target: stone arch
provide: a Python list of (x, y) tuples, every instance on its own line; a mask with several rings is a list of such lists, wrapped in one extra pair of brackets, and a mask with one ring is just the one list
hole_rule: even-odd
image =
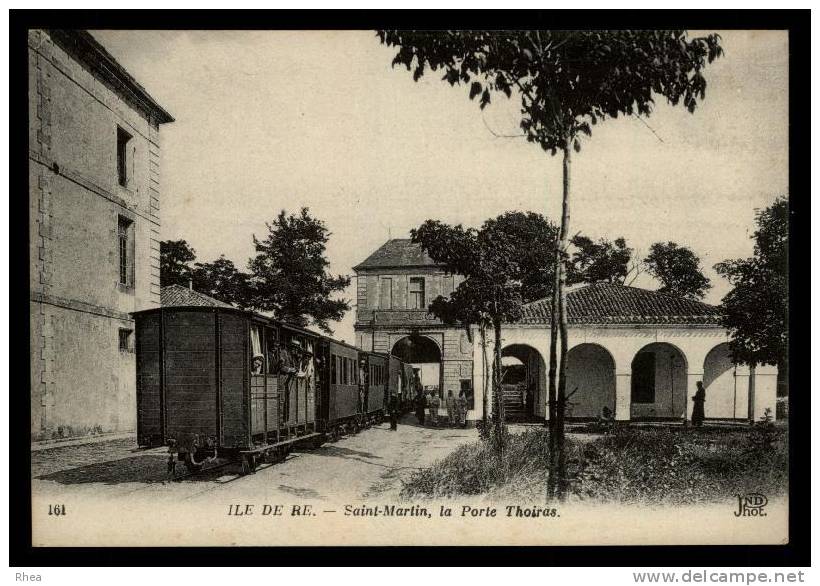
[(435, 387), (437, 392), (441, 393), (443, 376), (442, 359), (442, 351), (437, 341), (430, 337), (418, 334), (412, 334), (401, 338), (394, 343), (390, 353), (420, 371), (421, 383), (424, 387)]
[(505, 414), (508, 421), (526, 421), (545, 417), (546, 387), (546, 363), (538, 350), (528, 344), (514, 343), (502, 348), (502, 369), (506, 359), (515, 358), (523, 367), (523, 372), (521, 376), (511, 377), (503, 370), (504, 378), (510, 382), (502, 384), (504, 395)]
[(743, 397), (739, 396), (736, 381), (736, 366), (732, 361), (728, 343), (721, 343), (712, 348), (705, 357), (703, 367), (703, 383), (706, 394), (706, 401), (704, 405), (705, 416), (709, 418), (728, 418), (745, 417), (747, 389), (743, 388)]
[(594, 418), (600, 416), (604, 407), (608, 408), (614, 417), (616, 397), (615, 359), (606, 347), (593, 343), (581, 343), (570, 348), (567, 355), (567, 418)]
[(631, 419), (683, 419), (686, 415), (688, 402), (687, 391), (688, 377), (688, 364), (686, 356), (680, 348), (668, 342), (653, 342), (642, 347), (633, 357), (631, 367)]

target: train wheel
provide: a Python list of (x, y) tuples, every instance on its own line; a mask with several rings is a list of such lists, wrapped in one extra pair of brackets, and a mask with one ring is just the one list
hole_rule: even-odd
[(354, 422), (352, 425), (352, 433), (355, 434), (359, 433), (360, 429), (360, 426), (358, 422)]
[(253, 454), (248, 454), (242, 457), (242, 466), (241, 473), (244, 475), (250, 474), (255, 472), (256, 466), (256, 459)]
[(202, 462), (197, 462), (194, 457), (194, 453), (186, 452), (184, 458), (184, 463), (186, 468), (189, 472), (193, 473), (197, 472), (201, 470), (203, 465)]

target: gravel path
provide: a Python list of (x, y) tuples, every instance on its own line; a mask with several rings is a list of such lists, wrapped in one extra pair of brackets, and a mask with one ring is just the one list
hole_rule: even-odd
[[(222, 499), (259, 497), (289, 499), (299, 498), (324, 502), (338, 502), (371, 497), (397, 497), (403, 482), (414, 470), (428, 466), (459, 446), (477, 438), (476, 429), (434, 429), (416, 425), (414, 416), (406, 416), (395, 433), (385, 423), (313, 450), (294, 452), (283, 462), (273, 465), (263, 465), (253, 475), (239, 476), (237, 466), (230, 465), (177, 480), (170, 479), (166, 470), (167, 453), (165, 448), (140, 450), (129, 440), (117, 440), (86, 445), (56, 447), (32, 453), (32, 492), (40, 497), (67, 498), (73, 497), (118, 498), (137, 494), (151, 499), (192, 500), (217, 497)], [(176, 471), (181, 477), (186, 471), (180, 462)]]

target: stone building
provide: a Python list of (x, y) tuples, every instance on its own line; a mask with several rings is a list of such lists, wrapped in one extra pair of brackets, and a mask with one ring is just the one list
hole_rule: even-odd
[[(593, 419), (600, 416), (606, 406), (617, 420), (657, 420), (680, 421), (691, 419), (696, 383), (701, 380), (706, 390), (705, 417), (716, 420), (759, 420), (767, 410), (775, 418), (776, 406), (777, 368), (770, 366), (749, 367), (732, 363), (729, 351), (729, 332), (721, 326), (717, 307), (648, 290), (606, 283), (576, 287), (567, 293), (568, 335), (568, 355), (567, 374), (568, 418)], [(510, 373), (519, 372), (515, 381), (505, 374), (504, 397), (508, 410), (525, 419), (544, 419), (547, 415), (547, 367), (550, 333), (550, 298), (525, 304), (522, 321), (502, 327), (502, 364), (518, 363), (519, 369), (508, 368)], [(476, 372), (476, 401), (479, 405), (484, 376), (479, 366)], [(475, 364), (481, 364), (481, 349), (477, 343), (473, 348)]]
[[(437, 389), (443, 398), (451, 389), (456, 397), (461, 389), (472, 390), (473, 348), (465, 327), (447, 327), (427, 311), (428, 304), (439, 295), (448, 296), (461, 281), (462, 277), (445, 273), (419, 246), (406, 239), (390, 239), (354, 268), (357, 281), (356, 346), (365, 350), (393, 354), (420, 368), (423, 386)], [(475, 420), (475, 410), (471, 410), (468, 417)]]
[(87, 31), (31, 30), (28, 35), (29, 95), (29, 168), (31, 427), (32, 440), (105, 432), (134, 431), (136, 419), (135, 390), (134, 324), (128, 313), (159, 305), (160, 151), (159, 126), (174, 120)]

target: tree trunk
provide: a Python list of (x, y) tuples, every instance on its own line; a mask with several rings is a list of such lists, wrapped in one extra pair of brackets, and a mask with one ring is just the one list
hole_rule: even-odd
[(501, 386), (501, 319), (494, 316), (493, 321), (495, 335), (494, 358), (494, 398), (495, 412), (494, 416), (497, 447), (500, 456), (503, 449), (503, 441), (504, 437), (503, 432), (504, 423), (503, 394)]
[(487, 433), (489, 429), (488, 426), (488, 397), (487, 393), (488, 389), (488, 364), (486, 352), (486, 323), (482, 320), (480, 323), (481, 349), (482, 353), (482, 382), (483, 386), (482, 391), (482, 425), (483, 433)]
[(558, 321), (558, 284), (559, 274), (557, 268), (560, 263), (559, 245), (556, 241), (555, 268), (551, 307), (549, 369), (548, 374), (549, 379), (548, 394), (549, 460), (547, 491), (547, 501), (553, 500), (556, 495), (558, 470), (557, 461), (557, 441), (556, 392)]
[(571, 153), (572, 148), (571, 139), (567, 138), (565, 142), (563, 156), (563, 191), (562, 214), (559, 241), (560, 262), (556, 267), (558, 274), (558, 298), (560, 350), (558, 371), (556, 433), (556, 446), (558, 454), (558, 500), (564, 500), (566, 496), (567, 484), (564, 423), (565, 419), (566, 397), (566, 373), (568, 344), (567, 329), (567, 316), (564, 263), (568, 244), (568, 236), (570, 217), (569, 199), (570, 187)]

